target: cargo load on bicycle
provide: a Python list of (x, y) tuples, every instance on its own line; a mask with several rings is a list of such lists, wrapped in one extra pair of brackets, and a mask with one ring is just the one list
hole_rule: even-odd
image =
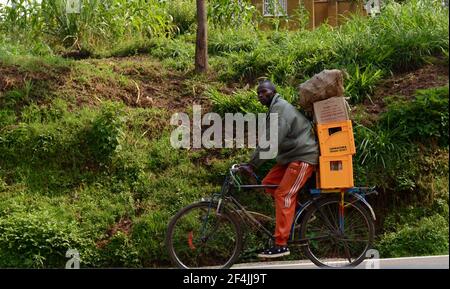
[(316, 175), (316, 182), (319, 189), (331, 189), (350, 188), (354, 186), (352, 157), (356, 152), (353, 130), (349, 112), (349, 106), (344, 96), (344, 89), (343, 85), (344, 73), (340, 70), (335, 69), (331, 70), (325, 70), (315, 75), (309, 80), (303, 83), (299, 87), (299, 103), (306, 113), (313, 113), (313, 120), (320, 150), (319, 165), (319, 169)]

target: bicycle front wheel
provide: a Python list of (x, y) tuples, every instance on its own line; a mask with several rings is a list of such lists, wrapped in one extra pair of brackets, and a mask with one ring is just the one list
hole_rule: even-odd
[(190, 205), (184, 208), (173, 217), (169, 224), (166, 239), (166, 246), (168, 249), (170, 257), (175, 265), (182, 268), (228, 268), (236, 261), (242, 248), (242, 235), (240, 227), (236, 217), (222, 208), (219, 213), (216, 211), (217, 203), (203, 202), (198, 202)]
[(343, 207), (338, 197), (333, 197), (320, 200), (307, 211), (301, 225), (301, 234), (302, 238), (308, 239), (307, 246), (305, 246), (305, 253), (312, 262), (321, 267), (353, 267), (359, 264), (365, 259), (367, 250), (369, 250), (372, 244), (374, 236), (374, 225), (372, 217), (366, 209), (358, 202), (352, 202), (345, 199)]

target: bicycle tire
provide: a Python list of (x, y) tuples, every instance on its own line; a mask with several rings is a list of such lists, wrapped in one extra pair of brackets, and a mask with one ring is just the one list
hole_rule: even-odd
[[(325, 208), (328, 206), (328, 210), (332, 219), (331, 224), (336, 226), (336, 231), (339, 227), (339, 217), (336, 213), (336, 218), (332, 218), (334, 213), (329, 207), (338, 207), (340, 202), (340, 197), (329, 197), (318, 200), (316, 204), (312, 204), (305, 214), (301, 224), (300, 234), (301, 238), (307, 239), (313, 237), (315, 232), (312, 229), (314, 225), (320, 226), (331, 235), (330, 239), (335, 246), (334, 250), (332, 254), (326, 253), (319, 257), (320, 249), (325, 250), (326, 243), (319, 240), (309, 241), (304, 248), (305, 255), (315, 264), (320, 267), (338, 268), (347, 267), (354, 267), (360, 264), (365, 258), (366, 252), (371, 248), (374, 238), (374, 224), (372, 216), (364, 206), (359, 202), (352, 202), (344, 201), (347, 207), (344, 211), (346, 215), (344, 215), (344, 234), (350, 231), (350, 228), (356, 228), (360, 227), (362, 237), (367, 238), (364, 245), (359, 245), (356, 249), (358, 252), (356, 258), (349, 258), (349, 247), (348, 242), (352, 239), (348, 239), (341, 237), (337, 238), (337, 231), (331, 232), (330, 226), (326, 224)], [(355, 212), (361, 219), (361, 226), (354, 226), (355, 221), (348, 221), (351, 213)], [(342, 258), (339, 253), (339, 244), (343, 244), (344, 250), (345, 258)], [(355, 239), (351, 242), (358, 243), (363, 243), (363, 239)], [(344, 261), (338, 259), (348, 259)], [(342, 241), (338, 244), (340, 238)], [(322, 212), (318, 209), (321, 208)], [(320, 248), (322, 246), (325, 248)]]
[[(200, 268), (204, 267), (219, 268), (228, 268), (232, 266), (239, 256), (242, 249), (243, 241), (243, 235), (239, 222), (234, 215), (222, 207), (219, 215), (216, 210), (218, 203), (203, 202), (199, 202), (189, 205), (182, 209), (173, 217), (169, 223), (166, 235), (166, 245), (170, 258), (174, 265), (181, 268)], [(210, 218), (218, 220), (210, 222), (217, 226), (212, 228), (214, 233), (203, 240), (204, 236), (198, 240), (201, 231), (209, 230), (205, 228), (198, 228), (198, 225), (208, 224)], [(229, 253), (225, 255), (226, 252), (219, 251), (223, 248), (206, 248), (208, 241), (210, 246), (213, 238), (222, 242), (217, 244), (233, 249)], [(186, 231), (180, 223), (186, 216), (194, 211), (193, 224), (186, 225)], [(222, 223), (229, 225), (223, 229), (216, 235), (217, 228)], [(195, 211), (200, 213), (199, 222), (195, 222), (197, 218)], [(197, 260), (189, 260), (196, 255)], [(208, 218), (204, 218), (202, 214), (207, 214)], [(181, 233), (175, 232), (179, 229)], [(205, 252), (200, 251), (205, 249)], [(186, 232), (188, 234), (183, 236)]]

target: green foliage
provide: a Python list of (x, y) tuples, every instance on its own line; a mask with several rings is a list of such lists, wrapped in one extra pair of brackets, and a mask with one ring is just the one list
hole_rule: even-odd
[(310, 16), (308, 11), (305, 6), (304, 3), (300, 2), (297, 8), (293, 11), (295, 21), (298, 23), (298, 29), (303, 30), (307, 29), (309, 24), (310, 18), (312, 16)]
[(0, 102), (4, 106), (9, 107), (11, 108), (30, 101), (30, 97), (33, 87), (33, 83), (30, 81), (25, 81), (23, 88), (10, 90), (5, 93), (4, 96)]
[(124, 128), (125, 120), (123, 108), (123, 105), (120, 105), (112, 103), (107, 103), (103, 106), (99, 115), (94, 119), (91, 130), (87, 134), (87, 142), (93, 156), (100, 165), (104, 165), (109, 163), (116, 152), (121, 151), (121, 141), (124, 135), (123, 128)]
[[(417, 201), (422, 201), (432, 199), (433, 192), (432, 185), (435, 181), (426, 176), (438, 176), (444, 171), (446, 166), (436, 164), (436, 157), (422, 147), (418, 148), (417, 143), (432, 145), (437, 143), (444, 147), (448, 147), (448, 87), (442, 87), (418, 91), (416, 99), (412, 101), (395, 101), (388, 105), (387, 111), (382, 114), (377, 125), (370, 128), (359, 125), (354, 127), (355, 141), (357, 148), (355, 171), (355, 178), (362, 184), (367, 185), (371, 183), (378, 185), (385, 190), (395, 192), (394, 197), (404, 201), (410, 200), (413, 195)], [(400, 192), (413, 192), (415, 194), (407, 197), (401, 197)]]
[(389, 167), (390, 164), (401, 156), (401, 151), (403, 146), (396, 142), (397, 132), (396, 130), (384, 130), (377, 127), (371, 129), (358, 124), (354, 129), (355, 133), (355, 142), (358, 144), (357, 149), (357, 159), (359, 163), (363, 165), (365, 164), (373, 166), (381, 166), (384, 168)]
[(254, 29), (250, 28), (240, 27), (239, 29), (223, 28), (213, 30), (210, 34), (208, 41), (208, 52), (212, 55), (227, 55), (227, 53), (234, 52), (246, 51), (246, 52), (254, 50), (258, 45), (258, 36)]
[[(81, 182), (85, 178), (89, 179), (92, 172), (98, 169), (113, 169), (118, 167), (122, 164), (117, 156), (123, 141), (125, 114), (120, 105), (106, 103), (99, 112), (87, 108), (73, 113), (68, 112), (67, 104), (61, 100), (56, 100), (47, 107), (40, 107), (33, 104), (24, 108), (20, 118), (22, 122), (6, 126), (0, 133), (0, 152), (2, 156), (0, 164), (3, 170), (0, 174), (10, 174), (19, 180), (24, 181), (33, 188), (44, 191), (59, 192), (69, 190)], [(116, 165), (111, 165), (116, 158)], [(132, 173), (129, 170), (126, 174)]]
[(382, 126), (387, 129), (395, 126), (398, 133), (397, 137), (409, 141), (420, 141), (425, 143), (435, 140), (440, 144), (444, 146), (448, 146), (449, 116), (448, 108), (449, 100), (449, 93), (448, 86), (435, 88), (417, 91), (414, 101), (405, 101), (395, 102), (388, 106), (388, 111), (382, 116), (380, 121)]
[(186, 162), (186, 155), (181, 151), (175, 149), (171, 146), (170, 141), (170, 136), (166, 134), (164, 136), (152, 143), (152, 145), (149, 151), (149, 163), (148, 165), (151, 170), (158, 171), (164, 170), (170, 167), (176, 166), (181, 163)]
[(220, 92), (215, 89), (208, 90), (208, 96), (211, 100), (214, 105), (214, 110), (220, 114), (224, 115), (226, 113), (257, 113), (266, 112), (267, 108), (260, 104), (257, 99), (255, 91), (238, 91), (231, 95), (226, 95)]
[(346, 83), (345, 90), (345, 94), (350, 97), (350, 99), (353, 103), (357, 103), (361, 102), (365, 99), (371, 97), (369, 96), (373, 94), (375, 87), (382, 78), (383, 76), (383, 70), (374, 68), (370, 65), (366, 66), (364, 70), (365, 71), (361, 71), (359, 66), (355, 65), (349, 72), (350, 77)]
[(409, 223), (402, 226), (395, 232), (387, 233), (383, 235), (375, 247), (380, 251), (380, 255), (384, 258), (392, 257), (415, 256), (448, 254), (449, 247), (448, 246), (449, 227), (448, 220), (437, 214), (430, 217), (425, 217), (415, 222)]
[(155, 44), (150, 51), (150, 55), (154, 56), (163, 61), (163, 63), (174, 69), (184, 71), (193, 66), (194, 62), (193, 62), (195, 47), (193, 43), (189, 41), (189, 38), (181, 36), (177, 38), (172, 40), (161, 38), (155, 40)]
[[(397, 202), (408, 202), (403, 194), (410, 194), (417, 190), (418, 177), (420, 176), (422, 167), (418, 164), (419, 150), (414, 144), (402, 142), (398, 137), (398, 130), (385, 130), (377, 126), (369, 128), (360, 125), (356, 125), (354, 129), (356, 147), (356, 153), (354, 165), (354, 178), (357, 186), (364, 186), (375, 185), (384, 192), (392, 199), (392, 206)], [(418, 194), (413, 194), (420, 199)]]
[(182, 1), (174, 0), (170, 0), (166, 2), (169, 15), (171, 15), (173, 19), (173, 23), (176, 27), (179, 34), (184, 34), (193, 31), (196, 25), (196, 0), (186, 0)]
[(16, 116), (14, 111), (10, 109), (1, 109), (0, 112), (0, 127), (4, 127), (8, 125), (14, 124), (16, 120)]
[(69, 249), (76, 248), (85, 259), (85, 263), (89, 264), (90, 259), (93, 255), (93, 243), (74, 221), (56, 214), (55, 211), (47, 211), (45, 208), (38, 211), (28, 212), (17, 212), (2, 217), (0, 221), (0, 267), (19, 267), (28, 268), (57, 267), (62, 268), (67, 261), (65, 254)]
[(131, 38), (151, 38), (165, 35), (173, 32), (172, 18), (160, 3), (155, 0), (148, 1), (144, 0), (131, 1), (123, 0), (109, 0), (103, 1), (96, 0), (84, 1), (80, 14), (66, 14), (66, 2), (62, 0), (44, 0), (39, 2), (30, 0), (17, 0), (14, 8), (9, 6), (1, 7), (0, 12), (0, 30), (9, 35), (21, 35), (35, 39), (44, 39), (48, 43), (57, 43), (65, 47), (88, 48), (99, 46), (113, 47), (117, 43), (124, 39)]
[(161, 264), (163, 266), (170, 266), (169, 260), (166, 247), (164, 245), (165, 234), (167, 229), (167, 225), (171, 216), (165, 211), (154, 211), (139, 218), (136, 222), (133, 228), (132, 237), (135, 243), (135, 245), (140, 254), (139, 255), (141, 262), (144, 266), (150, 266), (155, 267), (155, 264)]
[(253, 24), (252, 22), (256, 9), (249, 0), (213, 0), (208, 3), (208, 21), (216, 27), (233, 27), (235, 28)]
[(118, 231), (109, 239), (107, 245), (100, 250), (100, 255), (101, 261), (99, 265), (103, 263), (104, 266), (117, 267), (138, 267), (140, 262), (139, 257), (139, 253), (135, 247), (134, 243), (131, 237), (122, 231)]

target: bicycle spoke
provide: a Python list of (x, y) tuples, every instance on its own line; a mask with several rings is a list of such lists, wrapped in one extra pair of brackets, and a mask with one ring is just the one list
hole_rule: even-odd
[(352, 262), (349, 248), (346, 242), (347, 241), (343, 241), (344, 247), (344, 251), (349, 262), (350, 263)]
[(327, 210), (329, 213), (328, 219), (331, 219), (331, 221), (330, 221), (333, 225), (333, 229), (337, 230), (339, 227), (339, 225), (338, 212), (334, 212), (334, 208), (331, 208), (331, 206), (327, 206)]
[[(371, 241), (371, 231), (368, 223), (371, 219), (358, 208), (358, 204), (354, 203), (345, 203), (344, 230), (341, 232), (339, 225), (339, 214), (340, 202), (338, 198), (331, 201), (322, 203), (315, 208), (315, 212), (310, 214), (308, 218), (315, 220), (313, 222), (306, 221), (306, 226), (303, 230), (303, 237), (311, 240), (305, 248), (307, 254), (315, 263), (333, 267), (339, 267), (352, 265), (356, 262), (361, 262), (368, 247)], [(317, 238), (317, 236), (321, 236), (329, 234), (330, 238)]]
[(178, 263), (183, 267), (191, 268), (200, 267), (221, 267), (229, 261), (231, 257), (236, 255), (238, 243), (236, 227), (228, 216), (224, 214), (218, 215), (214, 209), (209, 209), (207, 203), (194, 206), (188, 210), (177, 219), (175, 223), (171, 225), (171, 242), (169, 245), (174, 261)]

